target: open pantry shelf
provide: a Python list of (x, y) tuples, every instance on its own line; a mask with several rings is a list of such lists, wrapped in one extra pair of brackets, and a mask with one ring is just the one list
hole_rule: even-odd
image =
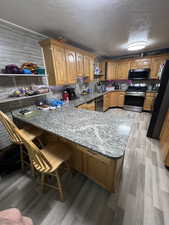
[(30, 74), (0, 74), (0, 77), (47, 77), (47, 74), (38, 74), (34, 75)]
[(16, 97), (10, 97), (5, 99), (1, 99), (0, 101), (0, 105), (2, 103), (5, 103), (13, 101), (17, 101), (25, 99), (33, 98), (47, 95), (49, 94), (49, 92), (47, 93), (34, 95), (30, 96)]

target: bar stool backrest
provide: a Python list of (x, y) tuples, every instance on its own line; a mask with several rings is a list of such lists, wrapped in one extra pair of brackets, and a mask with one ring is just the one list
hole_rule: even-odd
[(10, 139), (13, 143), (20, 144), (22, 144), (22, 140), (15, 131), (19, 130), (12, 120), (4, 113), (1, 110), (0, 113), (0, 122), (3, 124), (7, 131), (9, 135)]
[(46, 172), (51, 169), (52, 169), (52, 166), (45, 156), (41, 151), (36, 144), (27, 138), (25, 134), (21, 133), (20, 130), (15, 128), (16, 129), (15, 131), (22, 141), (22, 142), (27, 150), (29, 155), (29, 157), (33, 166), (38, 170), (42, 172), (44, 171)]

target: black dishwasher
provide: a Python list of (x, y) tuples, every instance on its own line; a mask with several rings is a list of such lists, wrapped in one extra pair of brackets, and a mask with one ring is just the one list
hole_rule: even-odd
[(101, 96), (95, 99), (95, 107), (96, 111), (103, 112), (103, 96)]

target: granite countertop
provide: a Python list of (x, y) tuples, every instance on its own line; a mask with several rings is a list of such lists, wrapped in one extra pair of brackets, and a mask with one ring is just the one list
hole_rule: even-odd
[(120, 117), (112, 118), (111, 114), (99, 112), (94, 111), (82, 110), (77, 109), (70, 105), (69, 106), (65, 106), (61, 109), (59, 109), (52, 111), (34, 111), (30, 114), (26, 116), (21, 115), (17, 111), (13, 113), (14, 117), (22, 121), (26, 122), (67, 139), (89, 149), (89, 151), (93, 151), (101, 154), (107, 157), (117, 159), (123, 156), (128, 142), (128, 138), (132, 127), (133, 121), (132, 119), (126, 118), (124, 119)]

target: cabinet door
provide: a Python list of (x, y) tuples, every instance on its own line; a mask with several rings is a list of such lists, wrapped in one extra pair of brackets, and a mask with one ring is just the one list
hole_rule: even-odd
[(111, 99), (110, 106), (112, 107), (116, 107), (118, 105), (117, 98), (117, 92), (112, 92), (110, 93), (111, 95)]
[(144, 108), (143, 106), (144, 110), (151, 111), (152, 111), (154, 102), (154, 97), (150, 96), (146, 96), (144, 103)]
[[(52, 48), (53, 54), (53, 61), (55, 73), (55, 80), (56, 80), (54, 85), (60, 84), (64, 84), (68, 83), (67, 74), (66, 65), (66, 61), (65, 52), (64, 48), (58, 47), (59, 46), (55, 46)], [(51, 82), (50, 83), (49, 81), (50, 85), (52, 85)], [(49, 80), (50, 82), (50, 79)]]
[(85, 55), (84, 58), (84, 71), (85, 75), (90, 76), (91, 64), (90, 65), (91, 61), (90, 63), (90, 57), (87, 55)]
[(169, 56), (165, 56), (167, 55), (163, 56), (160, 56), (152, 57), (151, 72), (151, 78), (154, 79), (158, 79), (158, 73), (160, 69), (160, 66), (165, 63), (165, 61), (168, 57), (169, 59)]
[(123, 107), (124, 105), (124, 100), (125, 96), (123, 92), (118, 92), (117, 95), (117, 104), (119, 107)]
[(133, 69), (137, 69), (150, 68), (151, 66), (151, 58), (144, 58), (140, 59), (135, 59), (131, 61), (131, 63), (130, 68)]
[(77, 75), (83, 75), (84, 71), (84, 58), (82, 54), (78, 52), (76, 52), (76, 63)]
[(73, 149), (72, 147), (72, 153), (70, 161), (71, 166), (76, 170), (80, 172), (83, 172), (83, 152), (79, 151), (77, 147), (76, 146), (75, 144)]
[(119, 63), (118, 61), (117, 68), (117, 79), (128, 79), (128, 74), (130, 67), (130, 62), (128, 61), (120, 61)]
[(107, 79), (110, 80), (116, 80), (116, 71), (117, 63), (115, 62), (108, 62), (107, 65)]
[(66, 56), (67, 70), (67, 74), (69, 83), (75, 83), (76, 81), (76, 56), (74, 51), (67, 49), (64, 51), (66, 52)]
[(49, 46), (45, 46), (44, 48), (43, 46), (43, 51), (45, 62), (46, 67), (48, 75), (48, 79), (49, 85), (56, 85), (57, 83), (57, 77), (54, 65), (53, 54), (53, 48)]
[(85, 174), (90, 178), (92, 179), (97, 183), (107, 188), (108, 185), (109, 187), (109, 181), (107, 180), (111, 179), (107, 176), (108, 174), (108, 169), (109, 169), (108, 165), (104, 162), (94, 157), (87, 154), (85, 154), (84, 157), (84, 174)]
[(94, 57), (90, 57), (90, 75), (89, 73), (90, 80), (91, 82), (94, 78)]
[(108, 93), (104, 95), (103, 100), (103, 111), (106, 111), (111, 105), (110, 98), (111, 100), (111, 93)]

